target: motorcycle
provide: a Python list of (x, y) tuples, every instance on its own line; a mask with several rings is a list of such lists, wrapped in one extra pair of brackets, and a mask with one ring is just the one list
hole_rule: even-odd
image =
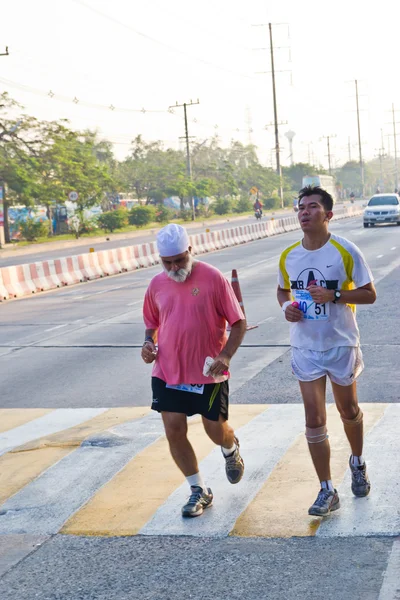
[(255, 212), (254, 216), (255, 216), (257, 220), (262, 218), (262, 211), (260, 209), (256, 209)]

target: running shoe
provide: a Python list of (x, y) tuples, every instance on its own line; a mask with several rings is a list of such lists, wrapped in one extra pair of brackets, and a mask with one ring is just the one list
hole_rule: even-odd
[(235, 437), (234, 439), (236, 447), (232, 454), (227, 456), (223, 455), (225, 459), (225, 465), (226, 475), (228, 480), (231, 484), (235, 484), (239, 482), (243, 476), (244, 470), (244, 462), (241, 456), (239, 451), (240, 447), (239, 440)]
[(326, 516), (330, 514), (330, 512), (334, 511), (340, 508), (340, 503), (338, 494), (336, 490), (330, 491), (325, 489), (321, 489), (318, 494), (317, 498), (313, 505), (309, 508), (308, 513), (309, 515), (322, 516)]
[(182, 508), (182, 517), (195, 517), (199, 516), (203, 513), (204, 509), (210, 507), (213, 501), (213, 495), (210, 487), (205, 490), (198, 486), (191, 486), (191, 494), (186, 504)]
[(367, 474), (366, 467), (366, 463), (360, 466), (356, 466), (352, 465), (350, 456), (349, 462), (352, 478), (351, 488), (353, 493), (356, 497), (364, 497), (368, 495), (370, 491), (371, 485)]

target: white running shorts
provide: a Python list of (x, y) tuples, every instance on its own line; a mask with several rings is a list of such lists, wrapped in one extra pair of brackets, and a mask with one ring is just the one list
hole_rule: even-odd
[(292, 352), (291, 364), (293, 373), (299, 381), (314, 381), (324, 376), (328, 376), (332, 382), (342, 386), (348, 386), (352, 384), (361, 373), (364, 368), (362, 353), (360, 347), (338, 347), (325, 351), (316, 351), (293, 347)]

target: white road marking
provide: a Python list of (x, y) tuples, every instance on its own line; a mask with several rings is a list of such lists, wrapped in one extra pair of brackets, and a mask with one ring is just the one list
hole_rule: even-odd
[(393, 544), (388, 563), (387, 568), (384, 575), (384, 579), (378, 600), (396, 600), (400, 599), (400, 539), (396, 539)]
[(377, 258), (381, 258), (385, 255), (380, 254), (382, 255), (378, 255)]
[(364, 454), (372, 487), (371, 494), (364, 498), (355, 498), (351, 491), (351, 478), (349, 468), (338, 490), (342, 508), (323, 521), (316, 535), (321, 537), (384, 536), (400, 536), (400, 514), (398, 510), (398, 502), (400, 474), (400, 462), (397, 458), (400, 454), (400, 437), (398, 433), (398, 426), (400, 415), (400, 404), (389, 404), (383, 416), (366, 436)]
[(246, 467), (242, 483), (232, 486), (226, 479), (224, 462), (220, 448), (216, 448), (199, 465), (206, 483), (213, 491), (215, 498), (215, 509), (204, 513), (201, 519), (181, 519), (181, 507), (188, 495), (188, 486), (186, 482), (175, 491), (158, 510), (153, 517), (139, 532), (143, 535), (185, 535), (199, 537), (223, 537), (228, 535), (240, 515), (253, 499), (280, 459), (286, 452), (297, 436), (303, 431), (304, 412), (303, 405), (273, 405), (236, 432), (241, 443), (246, 448), (245, 457)]
[(392, 247), (391, 250), (395, 250), (396, 248), (397, 247)]
[(84, 408), (80, 409), (57, 409), (45, 415), (18, 427), (5, 432), (0, 435), (0, 455), (28, 442), (77, 425), (95, 417), (108, 409), (105, 408)]
[(141, 300), (136, 301), (131, 303), (128, 303), (127, 306), (131, 306), (144, 302)]
[(69, 324), (64, 324), (60, 325), (53, 327), (49, 329), (46, 329), (45, 332), (48, 332), (56, 330), (67, 326)]
[(267, 318), (262, 320), (257, 323), (259, 325), (264, 323), (275, 319), (277, 317), (267, 317)]
[(0, 519), (0, 533), (19, 533), (24, 532), (30, 534), (56, 534), (65, 522), (105, 484), (114, 476), (136, 455), (158, 439), (164, 432), (162, 421), (159, 415), (153, 414), (141, 419), (125, 423), (95, 436), (47, 470), (40, 476), (4, 503), (1, 508)]

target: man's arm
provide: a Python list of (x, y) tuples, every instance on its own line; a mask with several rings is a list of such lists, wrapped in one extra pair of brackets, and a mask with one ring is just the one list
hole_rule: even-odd
[(225, 346), (218, 356), (215, 359), (210, 369), (210, 375), (215, 376), (222, 375), (225, 371), (229, 370), (230, 360), (236, 352), (242, 341), (246, 332), (246, 320), (245, 319), (235, 322), (231, 327), (231, 331), (229, 337)]
[(277, 298), (279, 303), (282, 308), (285, 302), (290, 302), (290, 304), (286, 307), (285, 312), (285, 317), (287, 321), (292, 322), (297, 322), (301, 320), (303, 316), (303, 312), (291, 304), (292, 297), (291, 290), (281, 288), (278, 284), (277, 293)]
[[(155, 345), (156, 339), (157, 329), (145, 329), (145, 341), (142, 348), (141, 355), (142, 359), (148, 364), (153, 362), (157, 355), (157, 350)], [(149, 338), (153, 338), (153, 343)]]
[[(351, 290), (340, 290), (341, 294), (341, 298), (335, 302), (338, 304), (373, 304), (376, 299), (376, 292), (374, 284), (372, 282), (358, 288)], [(335, 299), (334, 294), (335, 290), (328, 289), (318, 286), (312, 285), (307, 288), (313, 300), (320, 304), (332, 301)]]

